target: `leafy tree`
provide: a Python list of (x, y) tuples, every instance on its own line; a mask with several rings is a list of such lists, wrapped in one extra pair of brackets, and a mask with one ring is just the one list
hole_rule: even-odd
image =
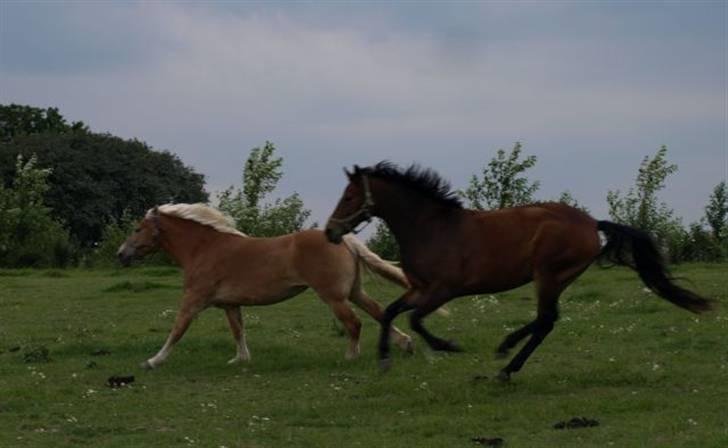
[(385, 223), (381, 220), (377, 219), (377, 222), (375, 232), (366, 242), (367, 246), (381, 257), (387, 260), (400, 260), (400, 253), (398, 244), (394, 236)]
[(534, 166), (537, 160), (536, 156), (529, 156), (520, 161), (522, 146), (517, 141), (508, 155), (503, 149), (499, 149), (496, 155), (482, 171), (482, 178), (472, 176), (468, 187), (462, 195), (467, 199), (471, 208), (480, 209), (496, 209), (525, 204), (533, 201), (533, 196), (540, 186), (539, 181), (531, 182), (521, 174)]
[(566, 190), (561, 193), (561, 194), (557, 202), (559, 202), (579, 209), (587, 213), (590, 213), (590, 210), (586, 207), (581, 205), (573, 196), (570, 191)]
[(8, 188), (0, 185), (0, 266), (9, 267), (32, 267), (63, 266), (71, 261), (72, 251), (68, 233), (61, 223), (53, 219), (44, 203), (44, 196), (48, 190), (48, 179), (51, 170), (37, 168), (37, 157), (34, 155), (26, 162), (22, 156), (17, 157), (15, 165), (15, 174)]
[(230, 215), (235, 220), (236, 226), (242, 232), (252, 236), (266, 237), (280, 235), (301, 230), (311, 213), (304, 205), (299, 195), (295, 193), (283, 199), (279, 198), (272, 202), (264, 202), (266, 196), (274, 191), (283, 174), (281, 168), (284, 161), (279, 157), (275, 157), (275, 146), (270, 142), (266, 142), (262, 148), (253, 148), (244, 166), (242, 179), (243, 189), (237, 189), (231, 186), (218, 195), (219, 208)]
[[(81, 125), (66, 125), (64, 120), (53, 107), (44, 112), (39, 109), (25, 109), (21, 106), (3, 106), (2, 136), (10, 136), (0, 142), (0, 174), (5, 180), (5, 187), (15, 175), (15, 167), (12, 162), (18, 153), (26, 158), (37, 153), (39, 162), (45, 168), (52, 168), (48, 181), (49, 189), (46, 195), (47, 204), (51, 207), (53, 216), (67, 224), (73, 238), (85, 247), (93, 247), (102, 237), (103, 228), (110, 222), (120, 220), (126, 209), (134, 216), (142, 216), (149, 207), (165, 202), (207, 202), (208, 196), (204, 189), (204, 176), (184, 165), (178, 157), (168, 152), (155, 151), (145, 143), (137, 140), (125, 140), (114, 136), (89, 132)], [(20, 112), (6, 119), (8, 112), (19, 108)], [(38, 126), (39, 120), (49, 122)]]
[(660, 190), (664, 188), (666, 178), (677, 170), (677, 165), (668, 163), (666, 159), (667, 148), (664, 144), (652, 158), (645, 156), (641, 163), (636, 180), (636, 184), (626, 195), (622, 195), (620, 191), (609, 191), (607, 197), (610, 217), (617, 222), (633, 226), (651, 233), (659, 239), (663, 244), (667, 244), (670, 234), (675, 232), (675, 228), (681, 228), (680, 220), (674, 217), (674, 212), (663, 202), (659, 202), (657, 195)]
[(709, 203), (705, 209), (705, 218), (712, 231), (713, 238), (719, 242), (726, 238), (728, 231), (728, 190), (726, 186), (726, 181), (721, 181), (714, 189), (709, 199)]
[(44, 133), (48, 132), (55, 133), (62, 133), (82, 131), (87, 133), (88, 129), (82, 121), (68, 124), (57, 108), (50, 107), (45, 109), (22, 105), (13, 104), (5, 105), (0, 105), (0, 139), (6, 140), (18, 135), (24, 135)]

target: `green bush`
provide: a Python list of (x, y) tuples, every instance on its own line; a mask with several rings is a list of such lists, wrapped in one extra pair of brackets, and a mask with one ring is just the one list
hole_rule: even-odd
[(0, 267), (65, 267), (73, 262), (77, 253), (74, 245), (71, 241), (68, 230), (58, 221), (52, 218), (49, 210), (44, 204), (43, 197), (48, 188), (47, 181), (50, 170), (36, 168), (37, 159), (33, 155), (27, 162), (19, 155), (16, 161), (16, 175), (10, 188), (4, 188), (0, 183)]

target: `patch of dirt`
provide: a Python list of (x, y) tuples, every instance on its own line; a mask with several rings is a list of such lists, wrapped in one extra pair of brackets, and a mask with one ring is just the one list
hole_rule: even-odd
[(24, 362), (29, 363), (46, 363), (50, 361), (49, 350), (44, 346), (39, 346), (24, 352), (23, 356)]
[(597, 420), (584, 417), (575, 417), (567, 421), (560, 421), (553, 425), (553, 429), (574, 429), (592, 427), (599, 426), (600, 424)]
[(474, 437), (470, 439), (475, 444), (484, 446), (499, 447), (504, 444), (504, 439), (499, 437), (492, 438), (482, 437)]
[(133, 375), (129, 376), (112, 376), (108, 378), (107, 382), (107, 386), (113, 388), (117, 388), (126, 386), (135, 381), (135, 377)]

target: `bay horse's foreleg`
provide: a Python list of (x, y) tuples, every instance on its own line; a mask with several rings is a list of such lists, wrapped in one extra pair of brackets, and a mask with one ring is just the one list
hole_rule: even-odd
[(233, 364), (242, 361), (247, 361), (251, 359), (250, 353), (246, 343), (246, 339), (245, 330), (242, 318), (241, 310), (239, 306), (230, 306), (225, 308), (226, 316), (230, 326), (231, 331), (235, 340), (237, 348), (236, 356), (228, 361), (228, 364)]
[(167, 359), (173, 347), (185, 333), (193, 319), (206, 307), (201, 303), (186, 296), (178, 313), (173, 327), (165, 343), (158, 353), (153, 357), (141, 364), (143, 368), (151, 369), (157, 367)]
[(462, 352), (463, 351), (455, 342), (442, 339), (433, 335), (423, 326), (422, 321), (425, 317), (437, 309), (443, 302), (436, 302), (432, 301), (422, 306), (416, 307), (410, 316), (410, 327), (421, 336), (422, 336), (431, 349), (438, 351), (457, 352)]
[[(350, 296), (350, 300), (361, 309), (371, 316), (372, 318), (381, 323), (384, 313), (384, 311), (378, 302), (377, 302), (367, 295), (362, 289), (353, 291)], [(392, 324), (390, 337), (392, 338), (394, 343), (400, 347), (404, 351), (410, 353), (414, 352), (413, 342), (410, 336), (400, 330)]]
[(391, 365), (390, 352), (390, 340), (392, 321), (401, 313), (415, 307), (408, 301), (418, 293), (414, 290), (408, 290), (405, 294), (392, 303), (386, 308), (381, 320), (381, 329), (378, 350), (380, 368), (384, 370), (388, 369)]

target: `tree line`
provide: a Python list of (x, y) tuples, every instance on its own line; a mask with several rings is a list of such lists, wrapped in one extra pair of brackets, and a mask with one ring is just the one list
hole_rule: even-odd
[[(204, 177), (169, 151), (159, 151), (136, 139), (127, 140), (105, 133), (92, 132), (84, 122), (68, 123), (57, 109), (10, 104), (0, 107), (0, 267), (113, 266), (117, 249), (149, 207), (166, 202), (210, 202)], [(693, 260), (714, 261), (725, 259), (728, 254), (727, 239), (728, 194), (724, 181), (717, 185), (706, 206), (706, 218), (685, 228), (667, 205), (658, 201), (658, 192), (664, 187), (665, 179), (678, 168), (666, 161), (667, 150), (664, 146), (652, 157), (646, 157), (640, 167), (635, 186), (626, 193), (610, 191), (607, 196), (611, 219), (647, 230), (655, 236), (674, 262)], [(231, 186), (216, 195), (214, 199), (220, 209), (232, 217), (238, 229), (251, 236), (275, 236), (317, 226), (308, 222), (311, 214), (298, 193), (282, 198), (272, 196), (283, 174), (283, 158), (276, 155), (274, 143), (266, 142), (263, 146), (252, 149), (244, 163), (239, 186)], [(480, 174), (471, 176), (466, 190), (459, 192), (470, 208), (495, 209), (534, 202), (540, 183), (529, 180), (525, 173), (537, 163), (536, 156), (522, 156), (522, 146), (518, 142), (510, 152), (500, 149)], [(386, 226), (379, 222), (367, 244), (385, 258), (398, 260), (398, 248)], [(556, 200), (582, 208), (569, 192), (565, 191)], [(161, 255), (151, 259), (152, 264), (170, 262)]]

